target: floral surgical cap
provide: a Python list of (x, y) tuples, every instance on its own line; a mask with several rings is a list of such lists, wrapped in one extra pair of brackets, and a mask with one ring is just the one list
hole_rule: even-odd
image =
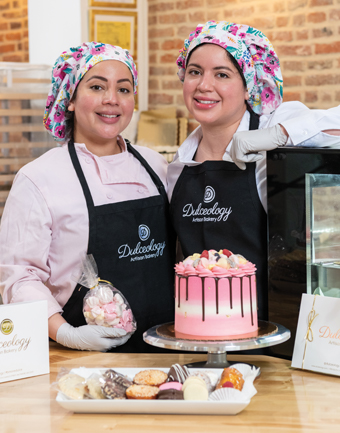
[(120, 47), (107, 44), (92, 42), (88, 42), (77, 47), (71, 48), (60, 55), (56, 61), (52, 71), (52, 84), (47, 99), (43, 122), (45, 127), (55, 140), (61, 142), (65, 141), (65, 134), (66, 124), (65, 113), (79, 82), (89, 69), (98, 63), (105, 60), (116, 60), (126, 64), (132, 74), (134, 85), (134, 92), (136, 95), (137, 77), (137, 71), (132, 57), (127, 50)]
[(185, 40), (184, 45), (177, 60), (179, 78), (183, 82), (184, 80), (186, 65), (189, 53), (200, 44), (211, 43), (218, 45), (227, 50), (235, 59), (238, 63), (243, 73), (246, 82), (249, 95), (248, 103), (257, 115), (269, 114), (275, 110), (282, 102), (282, 76), (280, 68), (279, 60), (272, 45), (266, 36), (260, 31), (250, 26), (223, 21), (217, 22), (213, 21), (209, 21), (205, 24), (199, 24), (194, 32), (190, 34), (188, 39)]

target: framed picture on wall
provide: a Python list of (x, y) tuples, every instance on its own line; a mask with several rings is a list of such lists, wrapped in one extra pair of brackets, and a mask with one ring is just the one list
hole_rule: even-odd
[(137, 12), (123, 11), (93, 10), (90, 10), (90, 34), (91, 40), (98, 42), (111, 44), (112, 45), (117, 45), (128, 50), (135, 60), (137, 59)]
[(122, 0), (118, 2), (115, 0), (108, 0), (104, 1), (100, 0), (90, 0), (90, 6), (99, 7), (112, 7), (119, 8), (117, 7), (128, 8), (136, 8), (137, 6), (137, 0)]

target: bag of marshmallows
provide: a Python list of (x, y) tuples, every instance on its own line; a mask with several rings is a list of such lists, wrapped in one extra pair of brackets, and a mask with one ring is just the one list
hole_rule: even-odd
[(82, 274), (79, 280), (79, 284), (90, 289), (84, 297), (83, 308), (84, 317), (88, 325), (98, 325), (107, 327), (122, 328), (129, 334), (133, 334), (136, 330), (137, 324), (129, 304), (121, 292), (112, 285), (109, 281), (101, 280), (98, 276), (98, 271), (96, 263), (92, 255), (87, 255), (82, 265)]

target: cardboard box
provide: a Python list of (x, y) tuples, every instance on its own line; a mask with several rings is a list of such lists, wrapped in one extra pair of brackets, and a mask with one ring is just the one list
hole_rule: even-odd
[(47, 301), (37, 301), (33, 302), (17, 303), (4, 305), (0, 305), (0, 382), (15, 380), (49, 373), (49, 349), (48, 328)]

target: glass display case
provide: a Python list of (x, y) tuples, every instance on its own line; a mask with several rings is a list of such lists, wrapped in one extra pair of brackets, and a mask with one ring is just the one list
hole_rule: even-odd
[[(340, 261), (340, 182), (334, 179), (340, 179), (340, 149), (320, 148), (316, 149), (291, 147), (292, 148), (279, 148), (267, 153), (268, 248), (268, 320), (283, 325), (291, 331), (291, 339), (270, 349), (270, 355), (290, 358), (293, 351), (302, 293), (312, 293), (317, 289), (331, 294), (330, 289), (339, 288), (340, 284), (335, 284), (340, 271), (335, 262)], [(309, 252), (307, 245), (311, 236), (314, 236), (313, 244), (314, 252)], [(307, 283), (308, 271), (312, 282)], [(322, 180), (328, 179), (328, 183), (323, 185)], [(310, 221), (306, 224), (307, 217), (312, 223), (312, 230)], [(312, 211), (309, 210), (312, 202)]]
[(322, 295), (336, 297), (340, 297), (340, 175), (326, 174), (306, 174), (306, 254), (307, 276), (307, 293), (311, 294), (316, 293)]

